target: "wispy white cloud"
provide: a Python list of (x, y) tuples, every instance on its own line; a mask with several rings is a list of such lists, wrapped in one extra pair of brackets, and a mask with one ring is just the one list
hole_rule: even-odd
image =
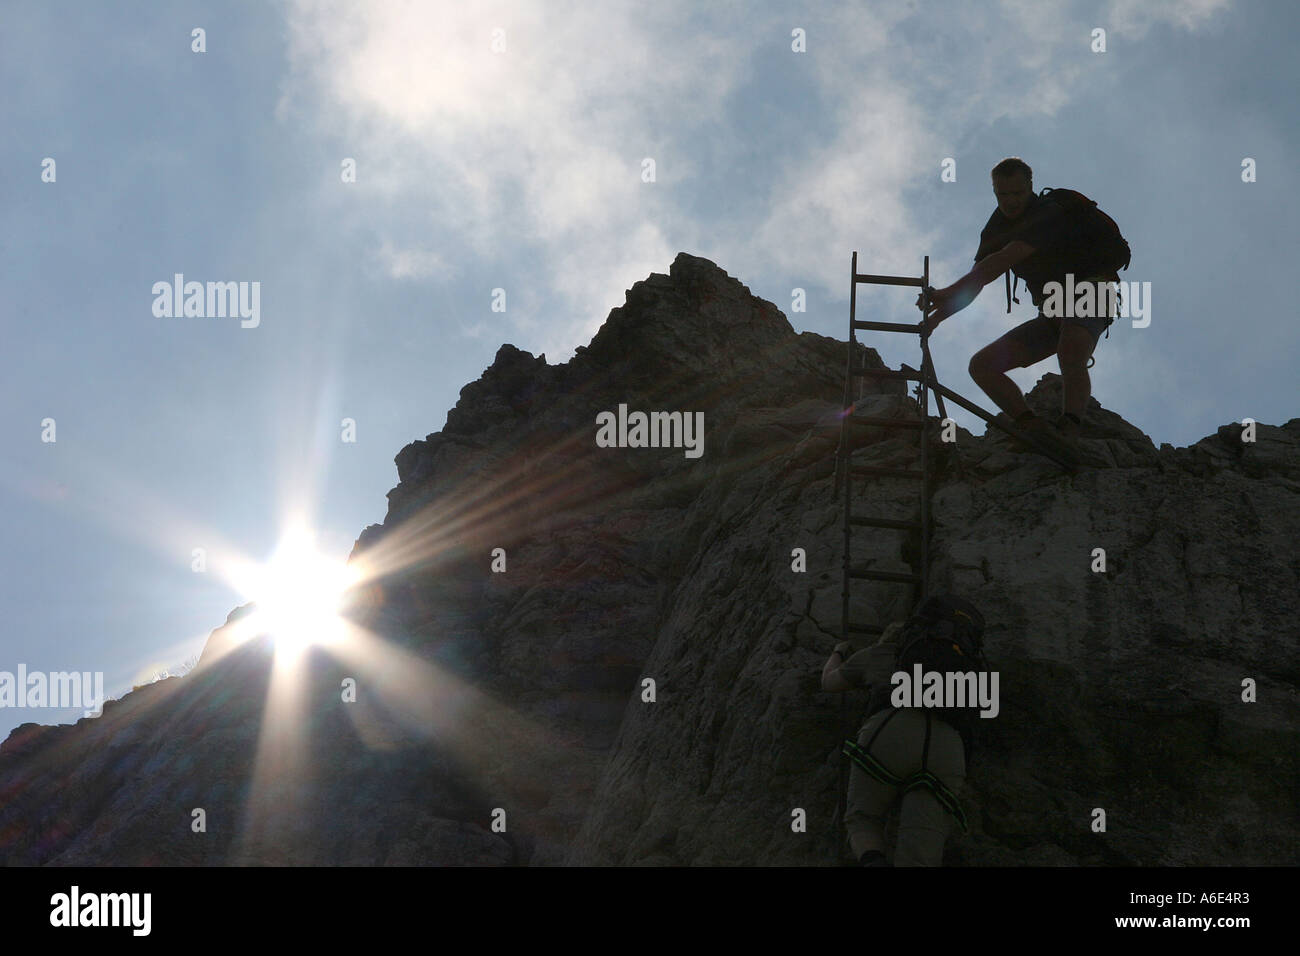
[(396, 279), (433, 277), (446, 278), (455, 274), (455, 267), (444, 260), (442, 256), (435, 252), (416, 248), (399, 248), (391, 240), (385, 239), (376, 255), (382, 267), (389, 276)]
[[(1141, 39), (1153, 25), (1165, 24), (1191, 31), (1196, 30), (1230, 8), (1232, 0), (1110, 0), (1107, 19), (1114, 28), (1122, 32), (1128, 39)], [(1098, 26), (1108, 26), (1106, 22)]]
[[(667, 189), (693, 172), (689, 135), (717, 123), (752, 43), (743, 36), (722, 37), (703, 29), (686, 29), (690, 4), (572, 6), (562, 11), (544, 4), (443, 4), (297, 2), (290, 7), (290, 60), (296, 75), (286, 84), (287, 97), (319, 96), (322, 123), (365, 145), (369, 161), (359, 176), (382, 198), (427, 207), (431, 226), (463, 252), (487, 259), (500, 254), (503, 242), (532, 244), (545, 259), (537, 266), (575, 310), (575, 317), (555, 331), (569, 338), (590, 334), (631, 283), (664, 266), (676, 251), (659, 223), (646, 214), (649, 189)], [(387, 250), (392, 274), (415, 275), (435, 260), (428, 251)], [(641, 182), (641, 159), (657, 158), (657, 184)]]
[[(567, 317), (551, 316), (540, 333), (553, 353), (585, 342), (632, 283), (666, 267), (679, 249), (710, 256), (739, 277), (791, 276), (840, 295), (847, 249), (906, 268), (934, 241), (937, 225), (915, 221), (909, 193), (938, 176), (939, 163), (958, 141), (1005, 117), (1053, 116), (1080, 91), (1093, 14), (1085, 9), (1012, 0), (991, 7), (962, 4), (918, 11), (898, 5), (811, 8), (807, 16), (737, 4), (698, 16), (689, 0), (644, 5), (608, 3), (557, 7), (536, 3), (416, 4), (298, 0), (289, 7), (291, 75), (285, 101), (314, 98), (322, 125), (367, 146), (361, 178), (381, 201), (426, 214), (438, 240), (411, 249), (388, 237), (381, 255), (393, 277), (448, 275), (456, 256), (485, 260), (530, 249), (535, 274), (572, 309)], [(823, 133), (791, 128), (795, 149), (748, 204), (760, 217), (706, 218), (680, 197), (706, 162), (701, 143), (738, 154), (751, 147), (733, 130), (736, 90), (775, 66), (774, 57), (794, 57), (817, 85)], [(1119, 30), (1144, 31), (1160, 21), (1193, 30), (1226, 6), (1226, 0), (1159, 3), (1111, 0), (1106, 17)], [(808, 28), (808, 53), (790, 51), (790, 30)], [(656, 158), (657, 183), (641, 182), (642, 158)], [(534, 329), (535, 313), (512, 315), (517, 328)]]
[[(937, 181), (941, 162), (958, 142), (1006, 118), (1053, 117), (1096, 79), (1084, 69), (1094, 20), (1088, 10), (1030, 0), (1002, 0), (997, 8), (971, 4), (943, 5), (938, 17), (934, 7), (918, 12), (892, 5), (884, 10), (838, 9), (826, 16), (808, 56), (824, 102), (835, 112), (832, 138), (809, 141), (807, 148), (786, 164), (777, 183), (767, 220), (739, 245), (737, 258), (759, 275), (774, 270), (803, 278), (836, 297), (844, 292), (846, 250), (858, 249), (861, 262), (896, 264), (891, 268), (912, 274), (922, 251), (933, 247), (940, 225), (916, 221), (911, 192)], [(1112, 0), (1113, 21), (1127, 30), (1145, 30), (1159, 21), (1194, 30), (1228, 0), (1199, 0), (1190, 11), (1175, 3), (1145, 5), (1135, 0)], [(970, 265), (964, 253), (962, 259), (932, 261), (932, 275), (957, 275)]]

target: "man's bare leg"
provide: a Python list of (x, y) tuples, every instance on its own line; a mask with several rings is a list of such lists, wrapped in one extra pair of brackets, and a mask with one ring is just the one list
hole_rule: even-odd
[(984, 392), (991, 398), (994, 403), (1014, 420), (1029, 410), (1023, 394), (1013, 380), (1006, 373), (986, 371), (982, 372), (978, 378), (973, 370), (972, 377)]
[(1087, 368), (1087, 362), (1094, 348), (1094, 341), (1088, 330), (1080, 326), (1062, 323), (1058, 355), (1059, 365), (1063, 380), (1063, 411), (1082, 419), (1090, 396), (1090, 378)]
[(968, 370), (972, 378), (997, 406), (1014, 420), (1029, 410), (1019, 387), (1005, 372), (1011, 368), (1028, 367), (1052, 355), (1052, 349), (1036, 354), (1022, 343), (1014, 341), (1006, 341), (1004, 336), (982, 349), (971, 358)]

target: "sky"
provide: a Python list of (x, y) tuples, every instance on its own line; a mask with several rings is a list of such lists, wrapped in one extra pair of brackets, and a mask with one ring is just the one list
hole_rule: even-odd
[[(0, 671), (102, 671), (110, 698), (198, 655), (208, 634), (247, 598), (222, 571), (237, 561), (265, 561), (294, 520), (308, 523), (321, 553), (342, 561), (363, 527), (383, 520), (400, 448), (443, 427), (446, 413), (507, 342), (559, 364), (588, 342), (629, 288), (683, 251), (709, 259), (783, 311), (795, 329), (847, 339), (850, 255), (864, 272), (917, 276), (928, 254), (934, 284), (949, 284), (968, 269), (994, 202), (988, 170), (1005, 156), (1021, 156), (1034, 168), (1034, 185), (1080, 189), (1117, 220), (1134, 253), (1125, 281), (1150, 282), (1150, 325), (1117, 322), (1097, 349), (1092, 394), (1160, 443), (1186, 446), (1245, 416), (1276, 426), (1299, 414), (1293, 365), (1300, 351), (1294, 302), (1285, 298), (1297, 252), (1295, 91), (1300, 87), (1294, 44), (1300, 8), (1291, 2), (1135, 0), (865, 3), (171, 2), (101, 4), (5, 0), (0, 6), (2, 237), (0, 476)], [(930, 339), (940, 381), (990, 407), (966, 371), (971, 354), (1034, 313), (1027, 294), (1009, 317), (1000, 281)], [(244, 314), (169, 315), (160, 291), (179, 272), (185, 281), (245, 283)], [(915, 323), (912, 291), (862, 287), (859, 316)], [(919, 361), (912, 336), (863, 333), (890, 366)], [(0, 707), (0, 738), (19, 723), (75, 720), (77, 711)], [(1057, 365), (1051, 360), (1011, 375), (1024, 390)], [(979, 435), (984, 425), (961, 410), (953, 417)]]

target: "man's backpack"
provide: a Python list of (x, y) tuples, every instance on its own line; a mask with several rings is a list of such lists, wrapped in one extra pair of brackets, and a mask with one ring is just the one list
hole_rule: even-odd
[[(1072, 257), (1083, 262), (1081, 279), (1095, 275), (1115, 281), (1119, 280), (1118, 271), (1128, 268), (1131, 258), (1131, 249), (1114, 220), (1098, 207), (1097, 203), (1078, 191), (1062, 188), (1045, 187), (1039, 194), (1040, 199), (1052, 202), (1061, 207), (1076, 225), (1076, 238)], [(1007, 276), (1007, 309), (1009, 314), (1014, 296), (1014, 285), (1009, 270)]]
[(1118, 279), (1118, 272), (1129, 267), (1132, 252), (1114, 220), (1097, 206), (1096, 202), (1075, 190), (1046, 187), (1041, 192), (1039, 197), (1055, 203), (1080, 222), (1080, 252), (1086, 251), (1088, 262), (1088, 273)]
[[(953, 595), (945, 594), (930, 597), (923, 601), (904, 625), (895, 657), (895, 670), (913, 674), (914, 665), (920, 664), (922, 672), (973, 672), (977, 675), (990, 669), (983, 652), (984, 618), (971, 603)], [(952, 724), (962, 737), (969, 759), (974, 721), (978, 714), (978, 701), (971, 701), (967, 708), (924, 708), (927, 712)], [(891, 707), (892, 684), (873, 688), (868, 708), (869, 714)]]

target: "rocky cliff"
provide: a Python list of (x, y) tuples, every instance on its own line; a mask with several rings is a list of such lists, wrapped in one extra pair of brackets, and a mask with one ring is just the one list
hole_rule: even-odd
[[(21, 726), (0, 747), (0, 863), (698, 864), (825, 865), (839, 861), (843, 837), (833, 829), (840, 737), (854, 727), (865, 697), (821, 692), (820, 669), (838, 638), (842, 539), (833, 475), (847, 346), (814, 333), (796, 334), (779, 310), (705, 260), (680, 254), (667, 274), (637, 283), (587, 347), (559, 367), (505, 344), (479, 380), (465, 387), (443, 430), (401, 449), (386, 521), (361, 533), (351, 559), (373, 575), (348, 612), (366, 636), (338, 655), (314, 652), (282, 694), (265, 639), (107, 704), (102, 717), (63, 727)], [(957, 429), (955, 442), (934, 441), (932, 585), (975, 601), (988, 619), (987, 651), (1001, 675), (1001, 713), (982, 727), (964, 798), (972, 832), (948, 842), (948, 864), (1027, 865), (1293, 864), (1297, 858), (1297, 737), (1300, 673), (1300, 419), (1259, 427), (1253, 443), (1232, 423), (1187, 449), (1155, 444), (1093, 399), (1084, 440), (1110, 466), (1069, 476), (1045, 459)], [(597, 416), (611, 411), (635, 444), (635, 411), (703, 413), (702, 454), (685, 447), (600, 447)], [(908, 532), (855, 532), (853, 558), (878, 570), (913, 570), (924, 557)], [(856, 485), (860, 511), (909, 519), (918, 513), (917, 483), (888, 477)], [(871, 427), (858, 432), (861, 463), (918, 467), (918, 437)], [(883, 623), (904, 616), (912, 598), (903, 584), (869, 583), (853, 587), (854, 617)], [(882, 381), (857, 399), (864, 415), (919, 416), (903, 382)], [(1039, 411), (1059, 407), (1059, 378), (1046, 375), (1028, 398)], [(239, 622), (239, 609), (209, 642), (214, 650)], [(355, 678), (357, 702), (343, 702), (339, 687)], [(1095, 809), (1106, 810), (1106, 831), (1094, 831)]]

